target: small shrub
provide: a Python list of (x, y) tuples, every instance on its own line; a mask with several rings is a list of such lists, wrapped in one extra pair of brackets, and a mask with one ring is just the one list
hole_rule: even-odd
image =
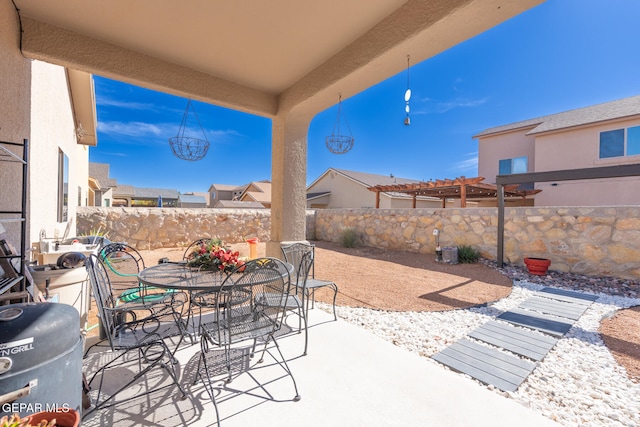
[(477, 262), (480, 257), (480, 252), (474, 248), (470, 246), (457, 246), (458, 252), (458, 261), (461, 263), (473, 263)]
[(349, 227), (342, 230), (341, 234), (340, 239), (341, 244), (345, 247), (350, 248), (356, 247), (358, 242), (358, 232), (353, 228)]

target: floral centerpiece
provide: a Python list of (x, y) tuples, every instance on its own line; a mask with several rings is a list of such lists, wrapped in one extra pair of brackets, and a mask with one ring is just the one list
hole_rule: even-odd
[(244, 264), (244, 261), (239, 258), (239, 252), (230, 250), (220, 239), (215, 238), (204, 242), (199, 246), (195, 248), (187, 257), (187, 266), (196, 267), (203, 270), (221, 271), (230, 272)]

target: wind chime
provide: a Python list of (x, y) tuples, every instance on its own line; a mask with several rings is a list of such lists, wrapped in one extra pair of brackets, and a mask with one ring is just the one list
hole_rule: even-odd
[(325, 143), (330, 152), (337, 154), (343, 154), (351, 150), (353, 146), (354, 140), (346, 118), (344, 119), (349, 135), (342, 135), (340, 130), (341, 122), (341, 93), (339, 97), (338, 111), (336, 121), (331, 135), (325, 138)]
[[(196, 112), (190, 100), (188, 101), (177, 136), (169, 138), (169, 143), (172, 151), (175, 156), (181, 159), (189, 161), (195, 161), (203, 159), (207, 153), (210, 144)], [(202, 133), (203, 139), (185, 136), (188, 120), (190, 110), (192, 110)]]
[(410, 126), (410, 116), (409, 118), (410, 108), (409, 103), (411, 96), (410, 82), (409, 77), (410, 61), (410, 57), (411, 56), (407, 55), (407, 89), (406, 89), (404, 97), (405, 101), (405, 108), (406, 116), (404, 120), (404, 125), (408, 126), (409, 124)]

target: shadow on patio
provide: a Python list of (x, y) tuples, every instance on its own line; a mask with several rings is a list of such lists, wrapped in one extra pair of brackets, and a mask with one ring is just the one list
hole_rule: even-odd
[[(373, 426), (377, 425), (410, 426), (440, 425), (453, 426), (534, 426), (557, 425), (548, 419), (461, 376), (445, 369), (435, 362), (425, 359), (394, 346), (364, 330), (339, 320), (335, 322), (329, 313), (316, 309), (310, 311), (310, 334), (309, 355), (301, 358), (305, 335), (295, 333), (283, 334), (278, 341), (298, 384), (302, 399), (298, 402), (290, 401), (294, 395), (290, 380), (272, 360), (266, 358), (263, 365), (236, 378), (217, 397), (222, 426), (243, 426), (258, 422), (265, 426)], [(194, 384), (200, 345), (183, 344), (176, 355), (179, 361), (177, 368), (180, 381), (188, 393), (187, 399), (179, 400), (179, 393), (164, 370), (156, 369), (130, 387), (131, 393), (138, 393), (150, 387), (160, 386), (158, 391), (126, 402), (120, 394), (116, 405), (89, 414), (83, 421), (84, 426), (116, 425), (121, 426), (210, 426), (216, 424), (215, 409), (202, 383)], [(100, 346), (85, 359), (85, 372), (89, 375), (99, 362), (108, 357)], [(122, 381), (132, 372), (124, 368), (107, 379), (110, 383)], [(267, 383), (265, 391), (256, 386), (256, 379)], [(253, 390), (248, 394), (238, 394), (234, 390)]]

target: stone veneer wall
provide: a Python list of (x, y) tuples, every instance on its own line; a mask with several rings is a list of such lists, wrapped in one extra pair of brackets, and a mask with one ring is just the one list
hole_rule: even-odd
[[(522, 207), (505, 209), (504, 262), (523, 264), (523, 257), (542, 257), (552, 259), (550, 269), (581, 274), (612, 276), (631, 279), (640, 279), (640, 206), (617, 206), (613, 207)], [(440, 247), (469, 245), (479, 250), (483, 257), (495, 260), (497, 256), (497, 208), (449, 208), (443, 209), (362, 209), (318, 210), (316, 214), (316, 236), (317, 240), (339, 241), (341, 231), (347, 227), (357, 229), (363, 245), (433, 254), (437, 243), (432, 230), (439, 229)]]
[[(76, 218), (78, 235), (87, 235), (100, 229), (112, 241), (123, 241), (140, 250), (185, 246), (201, 237), (217, 237), (228, 243), (243, 242), (246, 238), (258, 237), (260, 241), (268, 241), (270, 236), (271, 217), (269, 209), (204, 209), (172, 208), (127, 208), (79, 207)], [(313, 211), (307, 211), (307, 237), (314, 239), (314, 230)]]
[[(522, 207), (505, 209), (505, 262), (523, 264), (523, 256), (551, 258), (551, 269), (591, 275), (604, 275), (632, 279), (640, 279), (640, 206), (617, 206), (613, 207)], [(497, 208), (449, 208), (445, 209), (339, 209), (307, 211), (307, 239), (339, 242), (342, 231), (349, 226), (357, 231), (362, 244), (367, 246), (433, 254), (436, 244), (433, 229), (440, 230), (440, 247), (468, 245), (480, 250), (483, 257), (496, 260), (497, 248)], [(177, 246), (186, 244), (200, 237), (216, 236), (230, 243), (257, 236), (262, 241), (269, 240), (270, 210), (139, 208), (80, 208), (77, 217), (78, 234), (86, 234), (92, 229), (108, 230), (110, 239), (126, 241), (139, 249)]]

